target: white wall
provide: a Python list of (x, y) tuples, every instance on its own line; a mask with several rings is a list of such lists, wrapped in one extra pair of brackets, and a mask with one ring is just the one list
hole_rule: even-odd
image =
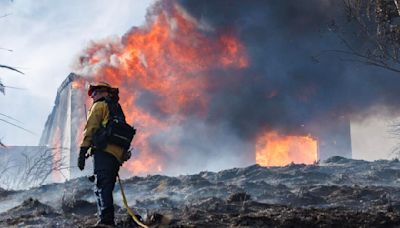
[[(393, 148), (398, 144), (400, 145), (400, 136), (396, 138), (393, 134), (390, 133), (391, 126), (396, 120), (396, 118), (385, 115), (376, 115), (362, 120), (356, 121), (352, 121), (351, 124), (352, 151), (354, 159), (361, 159), (370, 161), (380, 159), (390, 159), (394, 157), (394, 155), (392, 152)], [(398, 117), (397, 120), (400, 120)]]

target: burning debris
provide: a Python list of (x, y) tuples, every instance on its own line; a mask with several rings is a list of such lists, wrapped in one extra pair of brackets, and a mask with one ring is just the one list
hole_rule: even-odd
[(292, 163), (299, 163), (312, 164), (318, 160), (318, 156), (317, 141), (309, 136), (280, 136), (275, 132), (269, 133), (259, 136), (256, 146), (256, 163), (261, 165), (268, 166), (283, 166)]

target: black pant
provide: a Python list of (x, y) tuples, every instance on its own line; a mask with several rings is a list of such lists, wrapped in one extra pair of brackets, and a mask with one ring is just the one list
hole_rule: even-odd
[(97, 200), (98, 212), (100, 217), (101, 223), (108, 224), (114, 224), (114, 216), (113, 195), (113, 191), (118, 173), (120, 165), (118, 161), (114, 156), (109, 153), (101, 151), (95, 151), (94, 156), (94, 172), (96, 175), (96, 180), (95, 193)]

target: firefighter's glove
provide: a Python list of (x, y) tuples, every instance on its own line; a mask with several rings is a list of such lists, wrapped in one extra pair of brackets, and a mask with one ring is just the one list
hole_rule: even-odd
[(78, 159), (78, 166), (81, 171), (84, 169), (85, 163), (85, 158), (86, 160), (85, 156), (89, 148), (87, 147), (82, 147), (81, 146), (80, 151)]

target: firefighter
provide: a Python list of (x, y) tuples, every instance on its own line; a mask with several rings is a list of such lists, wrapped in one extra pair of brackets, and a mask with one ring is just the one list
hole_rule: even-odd
[(78, 166), (80, 170), (83, 170), (85, 165), (85, 160), (89, 153), (94, 155), (94, 173), (96, 177), (95, 194), (97, 199), (98, 213), (100, 219), (97, 225), (102, 225), (115, 226), (114, 217), (114, 210), (113, 197), (112, 193), (114, 188), (120, 165), (123, 159), (123, 148), (113, 144), (106, 144), (103, 150), (93, 146), (94, 137), (96, 132), (102, 125), (105, 126), (110, 118), (110, 114), (106, 100), (108, 98), (113, 97), (111, 92), (117, 90), (106, 83), (98, 83), (89, 86), (88, 94), (93, 100), (93, 104), (90, 108), (86, 125), (83, 132), (84, 136), (80, 147), (80, 151), (78, 159)]

